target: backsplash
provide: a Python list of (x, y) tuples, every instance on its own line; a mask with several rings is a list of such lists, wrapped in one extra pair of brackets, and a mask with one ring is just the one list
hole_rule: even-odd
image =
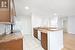
[(11, 29), (11, 26), (10, 25), (0, 24), (0, 34), (1, 36), (4, 32), (5, 33), (9, 34)]

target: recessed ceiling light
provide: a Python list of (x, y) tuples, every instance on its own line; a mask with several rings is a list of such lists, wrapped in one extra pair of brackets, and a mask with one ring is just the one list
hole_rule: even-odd
[(54, 15), (57, 15), (55, 12)]
[(27, 6), (24, 7), (26, 8), (24, 9), (29, 10), (29, 7)]

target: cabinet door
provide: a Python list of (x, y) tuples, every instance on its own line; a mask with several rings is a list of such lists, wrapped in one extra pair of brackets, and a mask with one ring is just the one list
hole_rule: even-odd
[(6, 10), (0, 10), (0, 22), (10, 22), (11, 18), (10, 20), (9, 11), (10, 10), (4, 9)]
[(10, 14), (10, 10), (9, 6), (10, 8), (9, 0), (0, 0), (0, 22), (10, 22), (11, 21)]
[(23, 50), (23, 39), (19, 39), (17, 40), (13, 40), (6, 42), (0, 43), (0, 50)]
[(48, 49), (47, 44), (47, 33), (45, 33), (41, 32), (41, 41), (42, 47), (46, 50)]

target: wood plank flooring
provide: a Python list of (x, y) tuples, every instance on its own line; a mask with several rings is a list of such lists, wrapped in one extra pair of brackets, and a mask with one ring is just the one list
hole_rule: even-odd
[(71, 34), (65, 33), (64, 36), (64, 48), (61, 50), (75, 50), (75, 34)]

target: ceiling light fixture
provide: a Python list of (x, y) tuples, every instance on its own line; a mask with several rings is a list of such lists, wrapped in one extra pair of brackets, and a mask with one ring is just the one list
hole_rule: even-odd
[(31, 9), (27, 6), (25, 6), (25, 9), (27, 10)]

